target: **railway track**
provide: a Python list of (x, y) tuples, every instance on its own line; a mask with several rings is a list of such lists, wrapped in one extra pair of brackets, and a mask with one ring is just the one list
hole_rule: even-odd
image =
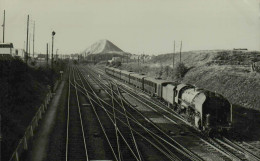
[[(159, 139), (155, 137), (159, 137), (159, 136), (155, 134), (157, 133), (154, 133), (152, 134), (156, 136), (151, 137), (153, 138), (149, 138), (147, 139), (146, 137), (142, 136), (142, 134), (134, 129), (130, 126), (128, 125), (130, 124), (125, 121), (123, 121), (117, 116), (118, 120), (123, 124), (129, 128), (130, 128), (138, 135), (142, 137), (142, 139), (144, 139), (150, 143), (148, 144), (152, 144), (152, 146), (156, 147), (156, 149), (163, 153), (164, 153), (165, 157), (166, 156), (170, 158), (168, 159), (167, 160), (171, 159), (169, 160), (177, 160), (177, 156), (172, 156), (175, 155), (171, 152), (172, 150), (167, 149), (166, 151), (167, 151), (172, 154), (169, 154), (171, 155), (165, 153), (164, 151), (166, 150), (164, 149), (168, 147), (166, 146), (169, 146), (170, 145), (165, 146), (166, 145), (161, 144), (160, 146), (157, 141), (156, 145), (154, 142), (149, 142), (150, 139), (156, 140), (154, 139), (158, 139), (157, 140)], [(149, 130), (148, 129), (140, 125), (142, 124), (138, 123), (136, 124), (142, 127), (138, 130), (143, 129), (145, 128), (147, 130)], [(131, 123), (137, 121), (135, 120), (134, 119), (127, 116), (129, 119), (130, 120), (131, 118)], [(141, 133), (148, 133), (146, 132), (148, 131), (144, 131), (144, 132)], [(121, 112), (122, 115), (126, 115), (125, 114)], [(164, 138), (160, 137), (160, 138), (161, 140)], [(192, 159), (194, 160), (198, 160), (198, 158), (196, 159)], [(182, 159), (178, 159), (179, 160), (184, 160)], [(118, 109), (115, 110), (119, 111)], [(113, 109), (109, 110), (112, 111), (112, 110)], [(187, 159), (187, 158), (185, 159), (186, 161)], [(120, 114), (116, 114), (118, 115)], [(172, 144), (171, 146), (173, 146)], [(135, 147), (134, 149), (136, 149)], [(185, 157), (187, 157), (186, 155)], [(157, 130), (158, 132), (158, 129)], [(150, 132), (151, 134), (151, 131)], [(176, 152), (176, 149), (175, 150)]]
[[(202, 145), (206, 145), (209, 149), (208, 149), (210, 153), (216, 153), (216, 151), (220, 154), (216, 154), (219, 155), (221, 159), (226, 160), (260, 160), (258, 155), (259, 153), (258, 148), (255, 147), (251, 145), (244, 142), (244, 145), (238, 146), (240, 144), (237, 144), (231, 141), (227, 141), (227, 138), (224, 142), (223, 139), (212, 139), (211, 142), (201, 138), (199, 139), (203, 142)], [(129, 90), (130, 91), (123, 91), (126, 92), (130, 93), (134, 96), (133, 91)], [(164, 112), (168, 113), (164, 107), (163, 112)], [(144, 97), (140, 97), (140, 95), (139, 94), (139, 99), (142, 98), (147, 99)], [(122, 90), (126, 90), (128, 88), (121, 88)], [(158, 108), (155, 109), (161, 108), (162, 107), (158, 107), (158, 105), (154, 105)], [(252, 152), (252, 150), (253, 149), (256, 151)], [(181, 118), (180, 118), (181, 120), (183, 119)], [(99, 73), (100, 75), (100, 70)]]
[(73, 69), (70, 69), (69, 80), (68, 100), (67, 121), (67, 127), (66, 148), (66, 161), (76, 160), (80, 161), (81, 160), (89, 160), (88, 158), (88, 154), (86, 146), (86, 142), (85, 137), (81, 114), (80, 105), (79, 101), (77, 88), (75, 88), (70, 84), (75, 81), (75, 77), (73, 77), (74, 73)]
[[(180, 146), (180, 147), (177, 147), (183, 151), (185, 151), (189, 153), (189, 155), (193, 155), (194, 158), (197, 158), (193, 160), (200, 160), (200, 158), (198, 158), (195, 154), (191, 154), (193, 153), (191, 152), (184, 147), (183, 146), (182, 148), (180, 144), (177, 145)], [(158, 129), (156, 130), (160, 130), (161, 134), (162, 132), (160, 128), (158, 128), (154, 123), (153, 126), (154, 126)], [(174, 141), (165, 133), (162, 135), (166, 135), (168, 139), (171, 139), (169, 140)], [(144, 120), (148, 120), (150, 124), (151, 123), (153, 122), (151, 121), (147, 118), (143, 118)], [(105, 90), (109, 89), (107, 88), (108, 89), (103, 89)], [(142, 117), (144, 117), (143, 115)], [(173, 146), (172, 144), (171, 146)], [(176, 142), (175, 143), (176, 145)]]

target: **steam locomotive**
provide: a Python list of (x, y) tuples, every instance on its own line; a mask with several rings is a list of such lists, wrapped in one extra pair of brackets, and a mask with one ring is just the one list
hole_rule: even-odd
[(232, 106), (227, 99), (226, 99), (221, 95), (215, 92), (207, 91), (209, 90), (200, 89), (192, 85), (179, 83), (148, 77), (145, 75), (143, 75), (110, 67), (106, 67), (105, 70), (106, 73), (116, 78), (132, 85), (159, 99), (164, 101), (170, 108), (174, 109), (177, 113), (181, 115), (191, 124), (197, 129), (208, 135), (216, 133), (221, 133), (229, 131), (231, 127), (232, 117)]

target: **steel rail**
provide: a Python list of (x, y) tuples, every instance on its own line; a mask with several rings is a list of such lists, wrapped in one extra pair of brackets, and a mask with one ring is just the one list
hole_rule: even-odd
[[(149, 143), (157, 149), (167, 157), (171, 160), (176, 161), (174, 160), (182, 161), (179, 159), (175, 159), (173, 158), (163, 150), (155, 144), (141, 134), (133, 129), (133, 128), (130, 127), (123, 121), (116, 116), (116, 120), (117, 118), (118, 120), (119, 121), (124, 125), (132, 129), (132, 131), (133, 131), (148, 142)], [(100, 105), (96, 102), (95, 102), (93, 98), (91, 98), (93, 102), (94, 102), (100, 106), (104, 111), (110, 115), (112, 116), (109, 116), (110, 119), (113, 123), (113, 119), (111, 117), (114, 115), (112, 114), (114, 113), (110, 112), (101, 105)], [(123, 135), (119, 129), (118, 132), (119, 132), (122, 137)], [(131, 147), (127, 144), (129, 148)], [(137, 160), (139, 159), (135, 156)]]
[[(173, 142), (179, 146), (184, 150), (190, 155), (196, 158), (193, 159), (195, 160), (202, 160), (202, 158), (201, 158), (186, 148), (182, 146), (182, 145), (177, 142), (162, 130), (156, 125), (148, 118), (141, 113), (139, 113), (141, 112), (132, 107), (132, 105), (130, 104), (125, 100), (123, 101), (130, 105), (130, 107), (137, 112), (144, 118), (147, 120), (149, 120), (150, 123), (161, 132), (168, 138), (173, 141)], [(129, 94), (133, 97), (142, 102), (147, 106), (151, 108), (150, 105), (147, 104), (142, 101), (138, 98), (134, 96), (126, 91), (125, 92)], [(175, 150), (177, 148), (176, 146)], [(100, 82), (101, 84), (101, 81)]]
[[(232, 154), (227, 152), (223, 152), (222, 150), (217, 147), (214, 147), (214, 149), (218, 151), (228, 157), (232, 159), (232, 158), (236, 157)], [(209, 145), (214, 146), (205, 140), (201, 138), (198, 139), (201, 139), (201, 141), (205, 142)], [(130, 92), (128, 92), (123, 89), (122, 88), (123, 91), (128, 93)], [(157, 106), (158, 107), (156, 104), (152, 103), (153, 104)], [(137, 100), (138, 98), (137, 99), (134, 95), (133, 98), (134, 96)], [(143, 101), (141, 100), (140, 100), (141, 102)], [(116, 84), (114, 81), (113, 82)], [(145, 97), (144, 99), (146, 99)], [(174, 110), (173, 112), (175, 112)], [(196, 137), (198, 137), (197, 135)]]
[[(119, 161), (119, 159), (118, 159), (116, 154), (112, 146), (110, 140), (109, 142), (109, 137), (107, 136), (106, 131), (103, 126), (101, 121), (97, 113), (94, 105), (91, 99), (90, 100), (91, 96), (90, 98), (88, 91), (86, 94), (87, 94), (87, 98), (89, 99), (90, 103), (95, 114), (97, 119), (98, 119), (98, 121), (103, 132), (109, 145), (112, 152), (116, 160)], [(86, 92), (87, 90), (85, 87), (83, 82), (82, 81), (80, 75), (79, 77), (84, 89), (85, 89)]]
[[(136, 159), (138, 160), (137, 156), (135, 154), (132, 150), (130, 146), (127, 142), (126, 140), (118, 128), (116, 127), (118, 129), (116, 129), (120, 134), (124, 141), (127, 145), (127, 146)], [(96, 97), (102, 107), (102, 104), (99, 99), (99, 98), (94, 91), (90, 85), (89, 82), (86, 81), (86, 77), (85, 79), (83, 75), (83, 77), (85, 81), (91, 89), (93, 93), (94, 97)], [(83, 82), (82, 81), (81, 77), (80, 79), (82, 83), (83, 87), (81, 86), (85, 91), (87, 91)], [(113, 121), (111, 122), (114, 124), (115, 124)]]
[[(172, 144), (167, 141), (161, 137), (155, 134), (153, 134), (169, 145), (174, 148), (178, 151), (184, 155), (188, 157), (187, 155), (187, 154), (182, 152), (179, 148), (176, 147)], [(176, 143), (175, 140), (174, 140), (169, 136), (167, 136), (167, 134), (165, 133), (158, 127), (154, 124), (152, 122), (152, 121), (141, 114), (146, 120), (150, 120), (149, 123), (152, 123), (154, 127), (156, 127), (158, 131), (159, 130), (161, 132), (173, 141)], [(191, 153), (188, 154), (191, 155), (192, 153), (193, 157), (195, 155), (191, 152), (187, 149), (186, 148), (186, 153), (187, 151), (187, 150)], [(200, 158), (198, 158), (198, 155), (196, 159), (192, 159), (195, 160), (203, 160)], [(135, 110), (137, 110), (131, 106), (130, 107)], [(184, 147), (179, 144), (178, 146), (182, 147)], [(129, 103), (128, 102), (124, 100), (125, 103)], [(140, 122), (139, 125), (140, 125), (142, 126)], [(189, 156), (190, 159), (192, 157), (190, 156)], [(139, 112), (138, 110), (137, 112)], [(143, 128), (145, 128), (144, 126)]]
[[(83, 77), (85, 76), (83, 75), (82, 75)], [(98, 97), (97, 94), (96, 96)], [(122, 112), (121, 114), (123, 115)], [(110, 107), (111, 107), (111, 106), (110, 105)], [(116, 110), (117, 110), (117, 109), (116, 108)], [(161, 151), (161, 150), (160, 149), (160, 151)], [(176, 159), (176, 156), (175, 157)]]
[[(161, 137), (159, 137), (160, 136), (152, 132), (141, 124), (141, 123), (137, 121), (139, 120), (134, 119), (134, 120), (131, 118), (127, 116), (128, 118), (129, 119), (135, 123), (143, 128), (145, 128), (143, 129), (147, 131), (145, 132), (147, 132), (153, 137), (152, 135), (154, 135), (158, 137), (160, 138), (158, 139), (161, 139), (163, 141)], [(100, 98), (99, 98), (103, 103), (111, 107), (112, 109), (113, 107), (106, 102)], [(100, 106), (103, 106), (99, 104), (92, 99), (93, 101), (94, 102)], [(122, 111), (116, 111), (122, 114), (122, 115), (124, 114), (120, 112)], [(113, 114), (108, 111), (109, 114), (112, 115), (113, 115)], [(107, 110), (106, 109), (102, 107), (106, 112)], [(135, 116), (133, 116), (130, 114), (133, 118)], [(85, 92), (80, 91), (83, 93)], [(115, 110), (117, 110), (116, 108)], [(168, 144), (170, 144), (169, 142)]]
[[(69, 154), (69, 144), (70, 140), (69, 136), (70, 132), (69, 133), (70, 125), (69, 127), (70, 121), (70, 107), (71, 87), (72, 81), (75, 81), (75, 77), (73, 67), (70, 67), (69, 76), (68, 82), (69, 81), (68, 87), (69, 85), (68, 96), (68, 105), (67, 109), (68, 111), (67, 118), (66, 141), (66, 157), (65, 155), (66, 159), (64, 160), (68, 161), (70, 157)], [(82, 122), (81, 114), (80, 110), (79, 101), (77, 94), (77, 88), (75, 88), (75, 92), (77, 103), (78, 111), (80, 122), (80, 126), (82, 134), (83, 143), (84, 145), (85, 157), (87, 161), (89, 161), (86, 145), (84, 130)], [(71, 79), (71, 74), (74, 77), (72, 78)]]
[[(132, 131), (131, 128), (129, 128), (131, 133), (131, 135), (133, 139), (136, 150), (138, 154), (139, 160), (143, 160), (141, 158), (141, 154), (139, 150), (138, 146), (136, 142), (136, 140)], [(123, 108), (125, 116), (127, 116), (126, 109), (124, 106), (122, 99), (122, 97), (120, 94), (121, 107)], [(127, 121), (127, 123), (129, 126), (130, 127), (131, 127), (128, 117), (126, 117)], [(112, 85), (111, 83), (111, 91), (113, 97), (113, 92)], [(116, 86), (117, 88), (118, 93), (120, 93), (119, 88), (118, 90), (118, 86)]]
[(219, 140), (213, 139), (209, 139), (211, 142), (213, 144), (224, 151), (227, 155), (228, 154), (230, 159), (235, 160), (233, 159), (238, 160), (243, 160), (228, 150), (224, 147), (222, 146), (224, 145), (219, 144), (221, 143), (217, 141)]
[[(85, 134), (83, 124), (81, 113), (79, 99), (77, 88), (76, 89), (75, 87), (76, 91), (77, 105), (80, 118), (81, 128), (83, 137), (84, 145), (86, 156), (86, 160), (89, 161), (87, 148), (86, 145)], [(75, 77), (74, 71), (73, 69), (74, 82), (76, 82)]]
[(70, 102), (70, 84), (71, 86), (70, 81), (71, 83), (70, 76), (71, 68), (69, 68), (69, 75), (68, 82), (69, 80), (68, 87), (69, 85), (68, 90), (68, 97), (67, 104), (68, 102), (67, 113), (67, 124), (66, 135), (67, 133), (66, 138), (66, 161), (68, 161), (68, 148), (69, 134), (69, 119), (70, 113), (69, 112), (70, 104), (69, 106)]
[(239, 145), (224, 137), (222, 137), (225, 142), (233, 146), (235, 150), (239, 151), (245, 155), (251, 156), (252, 158), (256, 160), (260, 160), (260, 158), (249, 151), (245, 148)]
[(114, 122), (115, 131), (117, 140), (118, 151), (118, 155), (120, 156), (118, 156), (121, 161), (121, 158), (120, 145), (119, 141), (118, 132), (117, 123), (115, 117), (116, 114), (115, 113), (114, 107), (115, 109), (114, 104), (114, 99), (112, 96), (112, 104), (113, 108)]

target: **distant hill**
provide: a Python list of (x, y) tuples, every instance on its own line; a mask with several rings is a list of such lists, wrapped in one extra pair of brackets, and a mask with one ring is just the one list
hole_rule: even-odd
[[(152, 77), (160, 77), (168, 80), (191, 84), (201, 88), (216, 92), (221, 94), (229, 100), (233, 104), (252, 109), (256, 109), (260, 112), (260, 52), (258, 51), (217, 50), (216, 50), (207, 50), (203, 51), (195, 51), (183, 52), (181, 56), (181, 60), (189, 69), (182, 79), (178, 79), (176, 76), (176, 70), (177, 65), (180, 61), (180, 53), (175, 53), (174, 71), (172, 67), (173, 61), (173, 53), (164, 54), (152, 57), (152, 59), (143, 63), (134, 62), (126, 63), (121, 66), (121, 69), (129, 70), (142, 73)], [(253, 70), (252, 64), (254, 63), (256, 70)]]
[(120, 54), (120, 55), (125, 53), (125, 52), (111, 42), (112, 41), (107, 40), (103, 39), (105, 40), (100, 40), (93, 44), (82, 52), (85, 56), (96, 54), (105, 54), (107, 53)]
[[(199, 51), (193, 51), (183, 52), (181, 55), (181, 61), (186, 65), (189, 67), (197, 67), (203, 65), (217, 64), (218, 65), (251, 65), (252, 62), (259, 62), (260, 60), (260, 52), (258, 51), (245, 51), (225, 50), (207, 50), (201, 51), (203, 50)], [(150, 63), (155, 64), (159, 64), (172, 66), (173, 58), (173, 54), (171, 53), (167, 53), (169, 54), (164, 54), (153, 57), (150, 61)], [(175, 53), (174, 57), (174, 61), (175, 65), (180, 62), (180, 55), (179, 53)]]

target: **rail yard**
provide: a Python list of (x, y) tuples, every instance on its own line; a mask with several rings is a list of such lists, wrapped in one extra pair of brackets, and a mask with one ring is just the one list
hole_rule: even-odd
[(121, 80), (105, 72), (105, 68), (89, 65), (78, 64), (80, 65), (71, 64), (67, 70), (68, 76), (67, 83), (67, 106), (64, 108), (66, 115), (64, 125), (62, 140), (64, 147), (56, 150), (61, 151), (59, 156), (55, 156), (61, 160), (146, 160), (247, 160), (260, 160), (260, 146), (259, 141), (241, 141), (232, 135), (226, 135), (222, 134), (211, 136), (207, 136), (188, 122), (185, 118), (162, 101), (160, 101), (140, 89)]
[(153, 0), (148, 1), (128, 0), (121, 1), (115, 0), (106, 1), (82, 0), (73, 1), (67, 0), (39, 0), (34, 2), (26, 0), (0, 0), (0, 37), (0, 156), (0, 160), (9, 161), (260, 161), (260, 29), (260, 0), (163, 1)]

